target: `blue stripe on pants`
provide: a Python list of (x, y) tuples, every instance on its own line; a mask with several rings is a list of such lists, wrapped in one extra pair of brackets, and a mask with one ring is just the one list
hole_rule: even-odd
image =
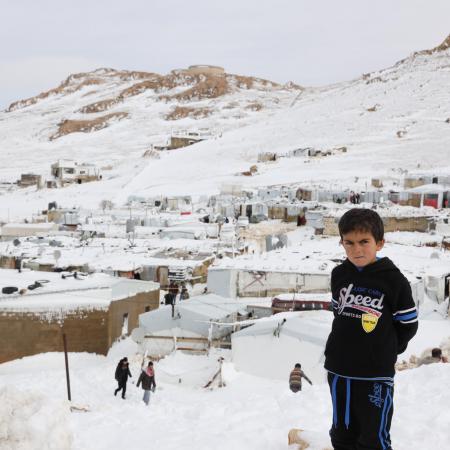
[(388, 444), (385, 436), (382, 436), (387, 434), (387, 422), (388, 412), (390, 408), (390, 405), (388, 408), (389, 391), (389, 387), (386, 386), (386, 395), (385, 395), (383, 403), (384, 403), (381, 417), (380, 426), (378, 434), (381, 445), (383, 449), (384, 450), (385, 450), (389, 447), (387, 447)]
[(350, 389), (351, 381), (350, 379), (346, 379), (346, 400), (345, 419), (345, 424), (347, 429), (349, 428), (350, 420)]
[(385, 424), (383, 432), (385, 441), (388, 446), (390, 446), (390, 442), (389, 433), (387, 429), (389, 414), (391, 408), (393, 404), (393, 399), (391, 394), (391, 390), (388, 386), (387, 389), (387, 393), (386, 400), (388, 404), (386, 412)]
[(338, 375), (334, 375), (333, 381), (332, 384), (332, 394), (333, 414), (333, 423), (334, 427), (337, 427), (337, 413), (336, 394), (336, 385), (339, 377)]

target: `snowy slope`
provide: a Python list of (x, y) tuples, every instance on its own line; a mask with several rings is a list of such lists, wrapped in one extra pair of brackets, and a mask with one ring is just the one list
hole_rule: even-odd
[[(119, 204), (124, 203), (130, 194), (199, 194), (217, 193), (223, 183), (234, 183), (251, 186), (297, 182), (320, 184), (328, 186), (364, 187), (372, 176), (395, 176), (405, 169), (411, 172), (449, 172), (450, 132), (450, 50), (444, 46), (438, 50), (416, 54), (385, 70), (365, 75), (356, 80), (322, 88), (300, 90), (255, 85), (252, 89), (239, 89), (216, 99), (191, 100), (189, 106), (209, 105), (215, 110), (213, 115), (200, 119), (187, 118), (174, 121), (164, 120), (164, 115), (177, 103), (156, 101), (159, 94), (149, 90), (127, 99), (106, 112), (123, 111), (129, 114), (127, 118), (114, 121), (106, 128), (88, 133), (74, 133), (49, 141), (59, 122), (65, 118), (78, 118), (87, 116), (76, 111), (87, 103), (109, 97), (121, 90), (111, 82), (102, 88), (89, 85), (69, 95), (50, 96), (28, 107), (0, 113), (0, 131), (2, 150), (0, 156), (0, 177), (2, 181), (17, 179), (22, 172), (48, 173), (50, 164), (58, 158), (74, 158), (79, 161), (92, 161), (112, 169), (104, 171), (104, 181), (55, 190), (34, 192), (34, 188), (4, 195), (2, 199), (6, 204), (14, 203), (15, 213), (45, 206), (48, 200), (60, 200), (62, 204), (96, 206), (101, 199), (108, 198)], [(163, 152), (160, 159), (145, 159), (140, 156), (151, 143), (159, 143), (167, 137), (172, 129), (195, 129), (205, 127), (220, 131), (223, 136), (175, 151)], [(308, 146), (323, 149), (346, 146), (349, 151), (307, 161), (302, 158), (282, 158), (274, 163), (259, 163), (257, 176), (247, 177), (235, 175), (256, 164), (259, 151), (272, 151), (281, 154), (293, 149)], [(261, 111), (251, 111), (244, 106), (256, 100), (265, 106)], [(237, 102), (232, 113), (225, 106)]]
[[(289, 391), (287, 382), (258, 378), (235, 371), (231, 363), (225, 363), (224, 376), (227, 386), (212, 391), (201, 388), (200, 380), (215, 372), (218, 353), (208, 359), (203, 356), (172, 355), (156, 364), (157, 389), (148, 408), (141, 401), (142, 391), (134, 386), (138, 373), (141, 359), (133, 356), (130, 346), (125, 343), (112, 351), (108, 357), (80, 354), (69, 354), (71, 373), (73, 404), (90, 406), (90, 413), (69, 413), (66, 395), (63, 353), (51, 353), (39, 355), (0, 365), (0, 397), (3, 406), (0, 412), (0, 449), (62, 450), (151, 449), (178, 450), (182, 448), (196, 450), (230, 450), (287, 450), (287, 433), (290, 428), (305, 428), (320, 443), (328, 443), (327, 435), (331, 420), (331, 404), (328, 385), (313, 378), (314, 386), (306, 385), (301, 393), (295, 395)], [(392, 426), (393, 447), (400, 450), (420, 449), (427, 450), (448, 448), (449, 440), (450, 364), (436, 364), (402, 372), (396, 376), (395, 411)], [(132, 362), (131, 367), (133, 378), (129, 381), (126, 401), (112, 395), (115, 385), (113, 375), (116, 361), (126, 354)], [(321, 446), (311, 445), (310, 450), (321, 450)]]

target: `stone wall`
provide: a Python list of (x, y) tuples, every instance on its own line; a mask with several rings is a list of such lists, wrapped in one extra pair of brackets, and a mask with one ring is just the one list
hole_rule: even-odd
[(201, 65), (191, 65), (187, 70), (189, 73), (194, 75), (201, 74), (206, 74), (211, 75), (220, 76), (225, 74), (224, 68), (220, 67), (221, 66)]
[(62, 331), (66, 333), (69, 351), (78, 352), (86, 351), (95, 353), (106, 354), (108, 347), (107, 331), (108, 315), (107, 310), (94, 310), (92, 311), (77, 311), (65, 315), (62, 321), (59, 312), (43, 312), (39, 314), (14, 312), (9, 313), (5, 312), (0, 314), (0, 340), (2, 344), (0, 348), (0, 363), (23, 357), (46, 352), (59, 352), (63, 350), (62, 337)]
[(149, 310), (157, 309), (159, 306), (159, 289), (154, 291), (146, 293), (140, 293), (127, 299), (112, 302), (109, 310), (108, 317), (109, 326), (108, 331), (108, 350), (115, 340), (121, 336), (124, 314), (128, 314), (128, 330), (125, 331), (129, 334), (134, 328), (138, 327), (138, 319), (139, 315)]
[(175, 137), (171, 136), (170, 144), (169, 149), (176, 149), (188, 146), (201, 141), (200, 139), (196, 139), (191, 137)]
[[(385, 232), (404, 231), (411, 231), (425, 232), (428, 230), (429, 222), (427, 216), (422, 216), (420, 217), (383, 217)], [(324, 229), (323, 235), (339, 236), (338, 225), (338, 220), (334, 217), (323, 217)]]
[(159, 308), (159, 289), (148, 293), (141, 293), (125, 299), (111, 302), (109, 309), (81, 309), (66, 313), (62, 317), (58, 311), (50, 312), (42, 311), (38, 313), (0, 311), (0, 363), (23, 357), (46, 352), (59, 352), (63, 350), (62, 343), (62, 331), (67, 335), (68, 351), (73, 352), (89, 352), (101, 354), (106, 354), (113, 343), (121, 336), (124, 314), (128, 314), (128, 334), (138, 325), (138, 315), (149, 310)]

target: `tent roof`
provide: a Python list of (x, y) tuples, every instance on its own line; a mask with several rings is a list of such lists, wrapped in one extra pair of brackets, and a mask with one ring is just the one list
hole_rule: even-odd
[[(232, 314), (238, 314), (247, 315), (246, 307), (232, 299), (223, 297), (213, 294), (207, 294), (182, 301), (175, 306), (175, 316), (172, 318), (172, 308), (168, 305), (163, 306), (156, 310), (150, 311), (139, 316), (139, 325), (148, 333), (155, 333), (166, 330), (172, 330), (176, 328), (193, 332), (207, 337), (211, 321), (218, 322), (230, 322)], [(222, 327), (213, 326), (213, 334), (227, 334), (230, 330)]]
[(233, 334), (233, 340), (246, 337), (268, 336), (273, 335), (279, 328), (280, 336), (284, 335), (313, 343), (321, 346), (325, 345), (328, 336), (331, 329), (331, 324), (333, 317), (332, 313), (328, 311), (308, 311), (306, 312), (293, 312), (277, 314), (268, 318), (264, 318), (256, 321), (254, 325), (237, 332)]
[(418, 186), (414, 188), (407, 189), (406, 192), (413, 193), (425, 193), (423, 194), (430, 193), (434, 193), (445, 192), (450, 191), (450, 186), (448, 185), (439, 184), (433, 183), (434, 184), (429, 184)]

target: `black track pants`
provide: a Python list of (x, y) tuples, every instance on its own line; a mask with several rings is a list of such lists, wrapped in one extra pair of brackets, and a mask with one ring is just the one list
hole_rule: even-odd
[(329, 373), (328, 378), (333, 405), (333, 421), (330, 433), (332, 443), (334, 450), (392, 450), (390, 439), (390, 429), (393, 411), (393, 397), (394, 391), (392, 385), (384, 382), (357, 380), (350, 379)]
[(118, 387), (115, 391), (115, 396), (121, 389), (122, 391), (122, 398), (124, 398), (126, 393), (127, 381), (118, 381)]

